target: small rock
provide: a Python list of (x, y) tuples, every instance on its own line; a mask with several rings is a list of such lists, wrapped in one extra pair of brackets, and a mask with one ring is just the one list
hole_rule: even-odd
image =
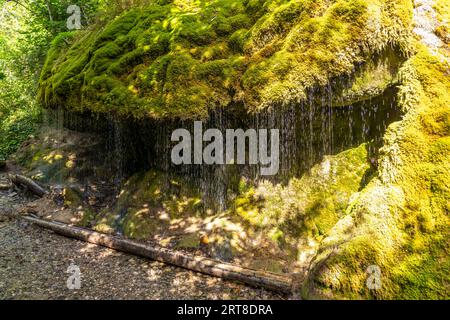
[(3, 191), (12, 189), (13, 186), (10, 184), (6, 184), (0, 183), (0, 191)]

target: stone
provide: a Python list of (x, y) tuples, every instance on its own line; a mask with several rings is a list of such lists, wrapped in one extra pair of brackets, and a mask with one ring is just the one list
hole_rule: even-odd
[(216, 259), (226, 262), (230, 262), (233, 258), (232, 248), (229, 240), (227, 239), (221, 243), (215, 244), (212, 248), (211, 252), (213, 257)]
[(12, 189), (13, 186), (10, 184), (8, 184), (0, 183), (0, 191), (3, 191)]

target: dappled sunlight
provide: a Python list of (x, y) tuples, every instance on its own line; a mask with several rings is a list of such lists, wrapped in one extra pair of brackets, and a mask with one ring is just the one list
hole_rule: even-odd
[[(117, 234), (155, 244), (159, 246), (188, 252), (201, 256), (223, 259), (254, 268), (283, 274), (292, 272), (308, 265), (321, 239), (345, 213), (345, 209), (352, 194), (359, 190), (363, 176), (368, 169), (366, 145), (349, 150), (335, 156), (328, 156), (301, 178), (292, 178), (287, 185), (263, 180), (255, 183), (247, 179), (241, 179), (239, 186), (239, 194), (230, 199), (229, 209), (221, 211), (206, 206), (204, 198), (182, 178), (155, 171), (135, 175), (123, 183), (116, 196), (117, 201), (103, 211), (94, 212), (75, 189), (63, 188), (62, 192), (66, 214), (73, 214), (68, 218), (55, 212), (47, 216), (48, 219), (66, 219), (65, 222), (90, 226), (97, 231), (109, 234)], [(333, 201), (343, 207), (340, 214), (323, 206), (315, 206), (319, 196), (322, 203)], [(96, 193), (100, 185), (90, 184), (89, 190)], [(73, 160), (80, 161), (80, 157), (71, 152)], [(50, 157), (54, 158), (58, 153), (49, 152)], [(334, 190), (340, 190), (334, 199)]]
[[(227, 199), (227, 209), (222, 210), (210, 205), (203, 193), (182, 176), (153, 170), (136, 174), (127, 179), (111, 194), (106, 206), (97, 209), (89, 205), (97, 202), (84, 199), (85, 192), (102, 193), (101, 184), (93, 180), (83, 187), (75, 185), (71, 188), (63, 188), (64, 203), (73, 215), (66, 222), (86, 226), (100, 232), (138, 240), (148, 244), (202, 257), (208, 257), (259, 270), (281, 274), (303, 272), (316, 254), (322, 240), (336, 223), (343, 217), (353, 194), (369, 181), (366, 177), (371, 168), (368, 159), (368, 148), (366, 143), (333, 156), (326, 156), (303, 176), (290, 178), (286, 183), (264, 180), (255, 181), (247, 178), (242, 178), (232, 196)], [(75, 168), (83, 164), (86, 151), (74, 152), (66, 146), (63, 153), (49, 149), (44, 155), (53, 160), (58, 154), (64, 154), (63, 165), (68, 161), (76, 162)], [(46, 218), (58, 220), (58, 214), (50, 214)], [(156, 281), (157, 275), (149, 274), (149, 281)], [(111, 253), (105, 253), (99, 259), (106, 260)], [(85, 253), (92, 252), (92, 247), (85, 247)]]
[[(239, 0), (187, 1), (180, 0), (164, 5), (156, 3), (131, 7), (109, 23), (91, 26), (93, 30), (101, 30), (98, 37), (105, 40), (100, 46), (94, 48), (94, 38), (90, 36), (64, 39), (70, 46), (62, 46), (63, 40), (55, 41), (43, 73), (39, 98), (47, 105), (58, 105), (66, 94), (71, 96), (63, 101), (79, 110), (80, 99), (79, 95), (83, 96), (83, 108), (103, 112), (110, 109), (126, 116), (129, 112), (140, 118), (149, 116), (154, 118), (177, 117), (185, 119), (206, 116), (209, 107), (225, 106), (234, 101), (244, 102), (252, 111), (273, 105), (284, 104), (306, 98), (309, 89), (315, 85), (323, 85), (331, 77), (352, 73), (353, 64), (363, 60), (363, 54), (352, 48), (361, 42), (375, 51), (381, 51), (389, 45), (402, 47), (405, 37), (396, 32), (407, 24), (406, 14), (397, 11), (392, 16), (388, 8), (372, 12), (364, 3), (352, 4), (342, 0), (332, 4), (317, 5), (295, 1), (287, 1), (283, 4), (273, 1), (247, 3)], [(86, 77), (83, 89), (73, 80), (74, 87), (68, 93), (61, 85), (79, 75), (80, 71)], [(379, 23), (375, 25), (363, 23), (368, 14), (377, 15)], [(77, 51), (80, 47), (93, 49), (93, 54), (80, 56)], [(129, 50), (121, 51), (122, 43), (133, 43)], [(383, 79), (373, 80), (384, 86), (390, 82)], [(105, 109), (100, 101), (109, 101), (110, 105)], [(67, 57), (62, 61), (57, 59), (59, 53)], [(390, 42), (380, 34), (390, 34)], [(397, 5), (404, 5), (404, 0), (396, 0)]]
[(47, 161), (49, 164), (53, 164), (54, 161), (62, 160), (64, 157), (63, 155), (53, 151), (48, 154), (49, 155), (43, 156), (43, 160)]
[[(388, 299), (446, 298), (449, 220), (450, 142), (449, 82), (449, 0), (333, 0), (173, 0), (169, 1), (135, 0), (80, 1), (77, 26), (72, 30), (63, 1), (0, 2), (0, 206), (24, 216), (24, 225), (2, 224), (28, 238), (59, 239), (52, 233), (35, 234), (31, 223), (78, 239), (225, 278), (241, 280), (227, 271), (257, 278), (261, 273), (292, 292), (292, 284), (303, 298)], [(236, 298), (248, 289), (221, 280), (79, 241), (61, 240), (61, 248), (53, 244), (54, 252), (66, 261), (78, 260), (87, 280), (113, 297), (119, 292), (133, 299), (133, 287), (145, 298), (190, 297)], [(381, 271), (383, 285), (375, 290), (367, 283), (369, 266)], [(276, 134), (264, 141), (263, 134), (269, 132)], [(44, 239), (35, 249), (48, 246)], [(237, 140), (227, 139), (235, 132)]]
[[(81, 253), (92, 252), (94, 248), (97, 248), (97, 245), (89, 243), (87, 244), (83, 247), (83, 248), (79, 250)], [(104, 253), (102, 253), (103, 257), (105, 257)]]

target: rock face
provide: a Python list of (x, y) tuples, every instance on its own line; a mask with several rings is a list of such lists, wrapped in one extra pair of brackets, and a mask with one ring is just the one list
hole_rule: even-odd
[[(40, 81), (40, 100), (49, 107), (57, 107), (64, 126), (76, 130), (98, 132), (105, 142), (105, 158), (121, 192), (113, 206), (94, 215), (88, 224), (109, 232), (119, 231), (130, 237), (158, 241), (166, 245), (201, 250), (197, 230), (212, 234), (210, 254), (268, 268), (266, 261), (278, 261), (276, 272), (302, 272), (304, 298), (448, 298), (448, 227), (450, 166), (449, 53), (443, 44), (448, 1), (417, 1), (415, 9), (407, 0), (270, 1), (216, 0), (208, 6), (190, 5), (180, 1), (129, 10), (107, 25), (59, 37), (50, 51)], [(173, 166), (170, 160), (171, 132), (178, 128), (192, 129), (194, 120), (203, 120), (205, 128), (280, 128), (282, 137), (279, 175), (271, 179), (260, 179), (257, 166)], [(379, 270), (383, 284), (375, 289), (367, 285), (367, 270)]]
[(221, 209), (225, 209), (229, 197), (237, 191), (239, 182), (242, 177), (252, 180), (268, 180), (280, 183), (286, 183), (294, 177), (300, 177), (322, 161), (326, 155), (334, 155), (370, 142), (369, 156), (377, 160), (377, 149), (382, 145), (382, 138), (389, 124), (400, 119), (401, 113), (397, 106), (397, 88), (389, 87), (378, 95), (349, 105), (333, 106), (331, 92), (321, 91), (325, 101), (319, 102), (315, 99), (279, 109), (262, 111), (257, 114), (244, 114), (237, 108), (215, 110), (211, 112), (209, 118), (202, 123), (204, 132), (209, 128), (218, 129), (224, 134), (229, 129), (241, 129), (245, 131), (249, 129), (278, 129), (280, 133), (279, 158), (279, 170), (275, 176), (260, 176), (262, 164), (252, 165), (248, 164), (244, 165), (175, 165), (171, 158), (171, 150), (177, 144), (171, 141), (172, 132), (180, 128), (186, 129), (194, 136), (194, 120), (169, 121), (122, 119), (95, 116), (89, 113), (79, 114), (64, 110), (63, 125), (72, 130), (95, 132), (104, 140), (109, 152), (105, 155), (112, 168), (111, 173), (121, 178), (125, 178), (143, 169), (152, 169), (176, 174), (190, 181), (193, 187), (198, 188), (204, 196)]
[(435, 0), (415, 0), (415, 7), (414, 11), (415, 23), (414, 33), (420, 36), (423, 43), (432, 50), (436, 50), (444, 45), (443, 41), (435, 34), (435, 30), (439, 27), (440, 23), (438, 19), (436, 10), (433, 7)]
[[(448, 254), (449, 222), (448, 215), (449, 211), (450, 151), (449, 145), (450, 127), (450, 109), (447, 102), (450, 90), (448, 52), (439, 48), (440, 42), (433, 33), (438, 24), (436, 20), (439, 16), (432, 7), (446, 8), (441, 12), (448, 12), (450, 3), (441, 1), (416, 1), (417, 6), (414, 12), (416, 26), (415, 31), (422, 41), (418, 46), (416, 54), (411, 57), (400, 72), (402, 80), (400, 88), (401, 106), (406, 112), (403, 120), (392, 126), (385, 136), (385, 144), (381, 150), (379, 177), (357, 194), (348, 208), (348, 215), (339, 221), (324, 240), (309, 272), (309, 282), (303, 287), (310, 296), (359, 298), (448, 299), (448, 272), (450, 261)], [(375, 288), (368, 285), (375, 275), (380, 285)], [(374, 275), (370, 270), (379, 270)], [(350, 279), (342, 275), (352, 275)]]

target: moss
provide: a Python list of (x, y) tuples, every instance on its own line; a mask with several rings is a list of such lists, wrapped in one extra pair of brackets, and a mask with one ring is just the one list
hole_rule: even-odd
[[(358, 57), (351, 49), (353, 40), (368, 41), (367, 47), (383, 47), (379, 40), (371, 38), (367, 33), (366, 22), (374, 4), (366, 1), (339, 1), (327, 8), (315, 3), (306, 10), (307, 14), (301, 16), (299, 21), (286, 36), (280, 40), (279, 50), (276, 42), (266, 42), (266, 48), (275, 47), (275, 53), (269, 52), (270, 57), (250, 66), (243, 79), (244, 88), (251, 94), (250, 101), (257, 101), (259, 105), (269, 105), (275, 102), (282, 103), (287, 103), (291, 100), (301, 100), (305, 98), (305, 91), (315, 85), (324, 85), (334, 76), (350, 74), (354, 67), (354, 63), (365, 60), (363, 55)], [(405, 5), (410, 8), (406, 3), (392, 3), (391, 9)], [(405, 19), (401, 28), (408, 29), (408, 23)], [(401, 47), (401, 40), (397, 35), (392, 35), (391, 39), (398, 39)], [(390, 14), (387, 12), (377, 12), (382, 16)], [(263, 46), (255, 44), (257, 49)], [(352, 57), (347, 57), (349, 53)]]
[(236, 31), (230, 36), (229, 43), (229, 45), (231, 49), (238, 53), (243, 53), (245, 44), (248, 39), (249, 35), (249, 33), (248, 29), (240, 29)]
[(398, 77), (399, 69), (406, 59), (403, 58), (401, 53), (392, 49), (387, 49), (359, 68), (352, 76), (349, 87), (345, 87), (333, 95), (333, 106), (341, 107), (355, 104), (359, 102), (369, 100), (372, 98), (380, 95), (390, 87), (395, 87), (398, 83)]
[(446, 0), (438, 0), (434, 2), (434, 7), (436, 10), (439, 24), (435, 31), (435, 32), (446, 44), (450, 44), (450, 25), (449, 27), (450, 21), (450, 1)]
[(90, 227), (93, 221), (95, 221), (96, 213), (90, 208), (83, 208), (81, 218), (78, 224), (81, 227), (86, 227), (84, 228)]
[(125, 236), (135, 239), (146, 239), (155, 233), (158, 228), (158, 221), (153, 220), (150, 214), (150, 210), (147, 208), (143, 208), (139, 209), (129, 209), (121, 227)]
[(303, 237), (319, 237), (325, 235), (345, 213), (351, 196), (360, 189), (364, 181), (365, 174), (371, 169), (367, 157), (367, 145), (363, 144), (357, 148), (349, 150), (335, 156), (327, 156), (322, 163), (312, 168), (310, 172), (299, 179), (293, 178), (286, 187), (265, 181), (253, 186), (244, 180), (240, 182), (239, 193), (232, 205), (236, 214), (256, 228), (271, 229), (274, 234), (283, 234), (294, 238)]
[[(310, 87), (327, 83), (330, 78), (352, 73), (355, 65), (365, 61), (383, 48), (393, 44), (403, 49), (410, 22), (409, 1), (360, 0), (356, 1), (340, 0), (335, 2), (303, 0), (272, 0), (268, 1), (216, 0), (211, 2), (154, 2), (125, 11), (104, 26), (99, 25), (85, 31), (58, 38), (50, 50), (41, 76), (39, 99), (49, 107), (65, 104), (66, 108), (80, 110), (85, 108), (99, 112), (113, 112), (138, 117), (171, 118), (205, 118), (210, 108), (227, 105), (233, 101), (243, 101), (248, 109), (255, 110), (265, 106), (299, 100)], [(370, 15), (376, 24), (365, 23)]]
[(197, 248), (200, 246), (200, 238), (199, 234), (195, 233), (191, 234), (184, 236), (177, 242), (176, 248), (182, 249), (186, 249)]
[(258, 270), (262, 270), (268, 272), (283, 274), (283, 265), (278, 261), (273, 259), (269, 259), (265, 258), (267, 259), (262, 259), (253, 261), (250, 266), (252, 268)]
[(33, 179), (35, 179), (45, 183), (64, 180), (68, 178), (70, 169), (65, 167), (64, 164), (68, 161), (65, 152), (59, 150), (57, 151), (42, 145), (40, 146), (35, 146), (35, 150), (19, 151), (19, 161), (29, 172)]
[[(87, 178), (93, 175), (100, 181), (110, 181), (114, 178), (111, 174), (109, 165), (105, 165), (104, 159), (108, 156), (103, 154), (104, 150), (98, 137), (94, 135), (44, 126), (37, 132), (36, 136), (31, 137), (23, 143), (22, 147), (13, 155), (12, 159), (22, 167), (24, 174), (43, 183), (56, 184), (63, 187), (67, 186), (72, 187), (85, 184)], [(95, 181), (90, 180), (89, 183), (95, 183)]]
[[(187, 182), (182, 179), (168, 174), (152, 170), (147, 172), (135, 174), (129, 180), (125, 182), (118, 198), (117, 202), (111, 210), (101, 213), (97, 219), (96, 225), (107, 225), (112, 229), (118, 231), (122, 231), (124, 235), (132, 238), (145, 239), (155, 235), (161, 228), (165, 228), (169, 220), (187, 217), (203, 216), (205, 209), (201, 198), (197, 190), (191, 188)], [(162, 214), (167, 215), (167, 219), (159, 219)]]
[[(448, 66), (418, 44), (416, 53), (405, 65), (401, 73), (402, 83), (400, 92), (403, 109), (407, 112), (403, 120), (393, 125), (386, 135), (379, 168), (379, 178), (370, 183), (354, 200), (348, 210), (348, 216), (337, 223), (323, 242), (310, 273), (310, 280), (305, 287), (307, 296), (359, 298), (406, 299), (448, 299), (449, 244), (447, 240), (449, 236), (448, 201), (450, 195), (448, 186), (450, 168), (448, 142), (449, 133), (448, 126), (450, 81), (447, 75)], [(367, 277), (366, 270), (369, 265), (378, 265), (382, 272), (382, 289), (370, 291), (365, 284)]]
[(78, 190), (71, 188), (64, 188), (63, 192), (64, 206), (72, 208), (76, 208), (83, 205), (82, 195)]

